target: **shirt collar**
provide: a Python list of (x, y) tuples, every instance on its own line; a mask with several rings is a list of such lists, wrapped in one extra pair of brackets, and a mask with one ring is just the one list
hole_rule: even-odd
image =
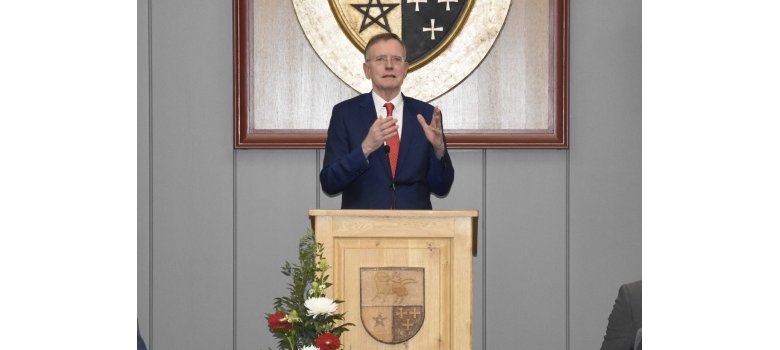
[[(377, 94), (372, 89), (372, 97), (375, 107), (378, 111), (384, 108), (384, 104), (388, 102), (393, 103), (395, 110), (403, 109), (403, 96), (399, 91), (399, 94), (389, 101), (386, 101)], [(395, 116), (395, 112), (394, 115)]]

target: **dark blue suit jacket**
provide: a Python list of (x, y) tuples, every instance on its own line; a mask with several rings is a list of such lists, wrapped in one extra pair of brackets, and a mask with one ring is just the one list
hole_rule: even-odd
[(334, 106), (330, 122), (323, 165), (320, 175), (322, 190), (331, 195), (342, 193), (342, 209), (389, 209), (393, 206), (397, 209), (431, 209), (430, 192), (442, 197), (450, 191), (454, 178), (454, 171), (450, 157), (446, 151), (441, 160), (436, 158), (433, 147), (427, 139), (416, 115), (421, 113), (429, 124), (432, 118), (433, 106), (418, 100), (404, 96), (403, 128), (396, 174), (394, 191), (388, 156), (381, 147), (365, 158), (360, 145), (377, 117), (371, 94), (367, 93), (342, 102)]

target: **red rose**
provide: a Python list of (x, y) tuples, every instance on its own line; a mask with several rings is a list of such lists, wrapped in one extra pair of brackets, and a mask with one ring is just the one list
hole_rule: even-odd
[(267, 317), (269, 329), (273, 332), (281, 332), (290, 330), (293, 326), (292, 323), (281, 319), (285, 317), (285, 314), (283, 312), (277, 312)]
[(325, 333), (316, 338), (315, 345), (321, 350), (334, 350), (338, 349), (341, 345), (340, 341), (338, 337), (331, 333)]

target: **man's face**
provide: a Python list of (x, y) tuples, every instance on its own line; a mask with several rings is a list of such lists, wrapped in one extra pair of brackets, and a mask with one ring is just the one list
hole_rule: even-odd
[[(381, 95), (382, 93), (389, 94), (397, 94), (407, 74), (408, 64), (405, 60), (405, 53), (401, 44), (395, 40), (380, 40), (372, 45), (368, 51), (368, 62), (365, 62), (363, 66), (366, 77), (372, 81), (372, 85), (374, 90)], [(377, 60), (377, 57), (385, 59)], [(400, 56), (401, 62), (397, 61)], [(391, 98), (395, 96), (388, 96)]]

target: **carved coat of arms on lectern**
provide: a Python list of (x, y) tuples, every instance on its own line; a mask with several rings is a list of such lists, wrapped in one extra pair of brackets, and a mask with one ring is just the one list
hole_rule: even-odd
[(425, 316), (425, 297), (424, 268), (406, 267), (383, 267), (379, 268), (360, 268), (360, 299), (361, 321), (366, 331), (377, 341), (388, 344), (396, 344), (404, 342), (415, 336), (422, 327)]

